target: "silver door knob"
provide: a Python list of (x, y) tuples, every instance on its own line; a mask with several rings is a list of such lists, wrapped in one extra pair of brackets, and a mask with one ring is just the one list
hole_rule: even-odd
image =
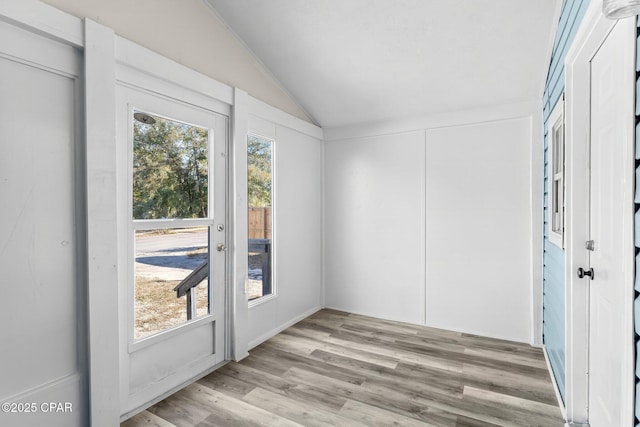
[(216, 246), (218, 252), (222, 252), (227, 250), (227, 249), (226, 245), (225, 245), (221, 243), (217, 244), (217, 248)]

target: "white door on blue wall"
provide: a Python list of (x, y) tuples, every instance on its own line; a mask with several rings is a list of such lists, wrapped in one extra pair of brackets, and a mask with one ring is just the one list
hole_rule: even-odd
[(635, 26), (621, 20), (613, 29), (591, 60), (591, 101), (590, 192), (589, 239), (593, 242), (588, 252), (590, 264), (579, 276), (585, 275), (585, 285), (589, 286), (589, 422), (592, 427), (631, 426), (632, 414), (628, 413), (631, 399), (629, 392), (633, 379), (625, 362), (628, 358), (622, 356), (622, 352), (629, 348), (633, 338), (625, 321), (625, 306), (632, 303), (633, 284), (625, 279), (626, 258), (632, 253), (634, 247), (625, 247), (625, 224), (620, 219), (622, 211), (633, 208), (625, 205), (625, 191), (632, 185), (626, 173), (634, 159), (627, 155), (625, 133), (628, 121), (633, 120), (633, 86), (627, 87), (619, 82), (630, 81), (628, 75), (634, 71), (633, 54)]

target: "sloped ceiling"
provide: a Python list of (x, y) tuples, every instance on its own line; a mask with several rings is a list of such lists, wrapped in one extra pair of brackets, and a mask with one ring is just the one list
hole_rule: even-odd
[(539, 99), (546, 74), (548, 57), (560, 0), (205, 0), (266, 66), (314, 120), (323, 127), (337, 127), (393, 118), (463, 110)]

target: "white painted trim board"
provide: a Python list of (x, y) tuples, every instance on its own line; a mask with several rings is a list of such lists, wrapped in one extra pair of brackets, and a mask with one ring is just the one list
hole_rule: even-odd
[(52, 39), (81, 49), (85, 45), (84, 25), (81, 19), (68, 14), (42, 2), (34, 0), (3, 0), (0, 4), (0, 20), (14, 24), (20, 27)]
[(117, 167), (114, 147), (116, 142), (115, 125), (115, 70), (114, 35), (113, 31), (90, 20), (84, 20), (87, 42), (85, 52), (86, 141), (87, 159), (87, 239), (89, 310), (89, 339), (91, 414), (91, 421), (93, 426), (111, 426), (119, 421), (119, 384), (118, 291), (114, 285), (118, 283), (118, 230), (116, 206), (110, 202), (116, 200)]
[(315, 125), (298, 118), (290, 114), (276, 108), (250, 95), (247, 100), (250, 113), (252, 115), (265, 120), (273, 124), (283, 126), (320, 140), (324, 139), (323, 129)]

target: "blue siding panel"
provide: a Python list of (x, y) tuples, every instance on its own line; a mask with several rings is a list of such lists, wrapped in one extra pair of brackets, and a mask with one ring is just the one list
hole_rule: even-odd
[(545, 279), (549, 283), (549, 287), (544, 291), (550, 295), (556, 295), (560, 296), (564, 295), (564, 286), (556, 286), (557, 282), (562, 282), (564, 279), (564, 259), (553, 262), (547, 262), (544, 266), (544, 270), (546, 274)]
[[(564, 53), (567, 49), (567, 42), (570, 36), (571, 29), (573, 25), (576, 15), (576, 11), (579, 6), (580, 0), (569, 0), (565, 2), (558, 26), (558, 30), (556, 34), (550, 69), (548, 74), (547, 83), (552, 82), (554, 87), (560, 80), (559, 75), (564, 67)], [(554, 102), (551, 102), (551, 106), (553, 106)], [(564, 85), (563, 80), (561, 85)]]
[[(563, 308), (564, 296), (562, 291), (551, 291), (543, 294), (543, 298), (548, 301), (544, 311), (546, 315), (545, 322), (551, 325), (564, 325), (564, 312)], [(559, 328), (552, 327), (548, 331), (551, 336), (564, 336), (564, 332)]]
[[(554, 315), (557, 319), (564, 318), (564, 314), (563, 305), (565, 292), (561, 287), (557, 286), (553, 286), (553, 283), (556, 283), (562, 279), (561, 277), (554, 277), (550, 275), (549, 278), (551, 280), (544, 281), (547, 286), (547, 290), (544, 293), (544, 297), (548, 299), (548, 303), (546, 307), (545, 307), (550, 314)], [(545, 271), (548, 275), (551, 270), (546, 267)]]
[(564, 274), (564, 251), (546, 238), (545, 238), (544, 242), (545, 260), (544, 265), (555, 270), (561, 270), (557, 272), (559, 273)]
[(544, 271), (546, 274), (545, 278), (549, 283), (550, 285), (545, 291), (546, 294), (556, 296), (564, 296), (564, 287), (559, 286), (555, 286), (556, 283), (563, 281), (564, 277), (564, 259), (556, 262), (551, 263), (547, 263), (544, 267)]
[(564, 59), (573, 40), (588, 6), (590, 0), (564, 0), (562, 10), (557, 29), (543, 97), (544, 139), (544, 193), (545, 197), (543, 215), (544, 250), (543, 287), (543, 340), (548, 353), (553, 373), (563, 399), (565, 395), (565, 285), (564, 279), (565, 271), (564, 251), (548, 241), (547, 207), (548, 177), (548, 156), (546, 151), (548, 146), (548, 119), (551, 112), (564, 93), (565, 81)]
[[(557, 39), (558, 46), (552, 58), (552, 65), (550, 71), (550, 75), (547, 80), (547, 87), (551, 88), (549, 97), (550, 107), (554, 107), (564, 91), (565, 80), (564, 77), (564, 60), (567, 52), (573, 40), (581, 22), (584, 14), (588, 5), (588, 0), (574, 0), (570, 8), (565, 8), (567, 19), (563, 21), (562, 16), (559, 25), (563, 25), (562, 32), (560, 39)], [(548, 117), (549, 116), (545, 116), (545, 121)]]
[[(544, 313), (547, 317), (547, 321), (560, 324), (564, 324), (564, 319), (560, 315), (559, 310), (553, 310), (553, 307), (549, 307), (549, 309), (544, 310)], [(560, 328), (552, 330), (551, 335), (555, 338), (559, 339), (564, 336)], [(554, 350), (557, 354), (561, 353), (565, 350), (560, 348)], [(561, 367), (564, 368), (564, 366)]]

